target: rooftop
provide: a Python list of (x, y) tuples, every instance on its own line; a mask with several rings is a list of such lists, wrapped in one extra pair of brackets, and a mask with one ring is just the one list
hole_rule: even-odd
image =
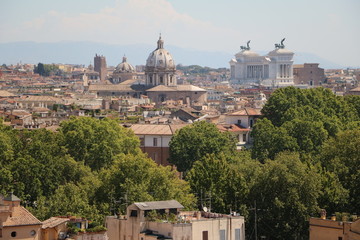
[(67, 218), (51, 217), (51, 218), (44, 221), (43, 222), (42, 229), (51, 228), (55, 227), (68, 221), (71, 221), (69, 220), (71, 219)]
[(141, 210), (148, 210), (165, 209), (172, 209), (174, 208), (181, 209), (185, 207), (178, 202), (179, 201), (173, 200), (168, 200), (166, 201), (159, 201), (145, 202), (141, 202), (133, 203)]

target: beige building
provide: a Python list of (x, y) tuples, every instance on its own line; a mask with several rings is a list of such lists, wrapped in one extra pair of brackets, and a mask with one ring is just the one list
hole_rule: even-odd
[(0, 240), (18, 239), (25, 240), (41, 240), (41, 231), (40, 233), (42, 223), (26, 209), (19, 204), (21, 200), (14, 195), (11, 192), (8, 196), (4, 198), (0, 195)]
[(41, 235), (41, 240), (52, 240), (65, 239), (67, 231), (67, 222), (71, 219), (67, 218), (51, 217), (51, 218), (44, 221), (42, 226)]
[(154, 160), (157, 164), (167, 166), (165, 165), (169, 165), (168, 161), (169, 155), (169, 143), (176, 130), (180, 129), (187, 124), (171, 124), (173, 125), (167, 124), (133, 124), (130, 128), (134, 131), (135, 135), (140, 138), (140, 147), (143, 152), (148, 154), (148, 156)]
[(294, 83), (295, 85), (299, 85), (306, 84), (310, 86), (319, 86), (323, 84), (326, 78), (325, 75), (324, 70), (323, 68), (319, 68), (319, 64), (317, 63), (305, 63), (303, 64), (293, 65)]
[[(245, 239), (245, 225), (243, 216), (231, 216), (207, 212), (189, 211), (180, 211), (184, 208), (180, 203), (175, 200), (167, 201), (145, 202), (134, 203), (127, 208), (127, 215), (118, 217), (106, 217), (106, 226), (108, 230), (108, 237), (112, 240), (149, 240), (162, 239), (185, 240), (236, 240)], [(154, 219), (154, 213), (159, 214), (165, 217)], [(171, 215), (175, 218), (169, 221)]]
[(310, 236), (309, 239), (312, 240), (360, 240), (360, 219), (354, 222), (340, 221), (333, 220), (329, 219), (315, 218), (310, 218), (309, 224), (310, 226), (309, 232)]

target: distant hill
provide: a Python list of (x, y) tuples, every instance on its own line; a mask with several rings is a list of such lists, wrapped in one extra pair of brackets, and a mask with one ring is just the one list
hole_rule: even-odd
[[(137, 44), (127, 45), (121, 45), (100, 43), (87, 41), (81, 42), (61, 41), (63, 42), (47, 43), (24, 42), (0, 43), (0, 64), (13, 64), (21, 62), (24, 63), (39, 63), (37, 62), (49, 63), (88, 64), (93, 64), (93, 58), (96, 53), (106, 57), (108, 65), (115, 66), (120, 63), (124, 54), (128, 57), (128, 61), (134, 65), (144, 65), (149, 53), (156, 48), (156, 45)], [(176, 64), (206, 66), (215, 68), (224, 67), (229, 67), (228, 61), (234, 57), (234, 53), (203, 51), (182, 48), (165, 44), (165, 48), (169, 50), (173, 56)], [(336, 63), (331, 62), (321, 58), (313, 54), (305, 53), (295, 53), (295, 64), (300, 64), (306, 62), (320, 63), (320, 67), (325, 68), (341, 68), (342, 66)], [(267, 52), (259, 52), (263, 54)]]

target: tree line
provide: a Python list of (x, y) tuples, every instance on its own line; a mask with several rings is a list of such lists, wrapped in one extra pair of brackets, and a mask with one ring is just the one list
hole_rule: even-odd
[(88, 117), (72, 118), (61, 123), (59, 130), (55, 132), (43, 129), (35, 130), (15, 130), (0, 124), (0, 193), (4, 194), (13, 190), (27, 208), (41, 220), (60, 215), (75, 215), (88, 218), (99, 224), (103, 223), (105, 215), (124, 212), (127, 205), (137, 201), (150, 201), (176, 199), (188, 209), (210, 208), (213, 212), (224, 213), (237, 212), (246, 217), (248, 239), (253, 238), (254, 213), (255, 201), (259, 234), (271, 239), (308, 239), (308, 217), (317, 216), (320, 209), (326, 209), (328, 213), (343, 212), (357, 213), (360, 208), (360, 96), (337, 97), (329, 90), (321, 88), (305, 90), (289, 87), (276, 90), (263, 109), (263, 117), (256, 122), (252, 134), (254, 141), (252, 149), (236, 152), (236, 139), (231, 133), (219, 131), (214, 124), (201, 121), (178, 130), (170, 142), (170, 160), (185, 177), (181, 180), (171, 167), (158, 166), (139, 149), (139, 140), (132, 131), (121, 126), (118, 121), (109, 119), (100, 120)]
[(44, 129), (34, 130), (14, 130), (4, 125), (0, 125), (0, 193), (4, 195), (12, 191), (21, 199), (23, 204), (36, 216), (42, 221), (52, 216), (71, 215), (85, 217), (99, 225), (103, 224), (105, 215), (124, 213), (127, 206), (136, 201), (150, 201), (175, 199), (191, 210), (195, 205), (195, 196), (191, 193), (189, 184), (183, 180), (179, 179), (177, 173), (169, 167), (159, 166), (140, 151), (139, 140), (132, 131), (119, 125), (118, 121), (107, 119), (99, 120), (88, 117), (82, 117), (63, 122), (57, 132), (49, 131)]
[(343, 97), (335, 96), (329, 89), (317, 88), (304, 90), (290, 87), (275, 90), (262, 110), (263, 116), (256, 123), (252, 132), (254, 142), (252, 148), (239, 152), (235, 151), (235, 140), (231, 134), (219, 132), (213, 124), (202, 122), (197, 122), (176, 132), (170, 143), (170, 162), (176, 165), (180, 171), (185, 171), (185, 177), (197, 199), (197, 207), (210, 206), (213, 211), (223, 213), (238, 212), (245, 216), (247, 224), (246, 232), (248, 239), (254, 239), (254, 207), (256, 201), (259, 236), (265, 236), (269, 239), (308, 239), (308, 221), (310, 216), (319, 216), (320, 209), (325, 209), (330, 214), (338, 212), (360, 213), (360, 96), (349, 96)]

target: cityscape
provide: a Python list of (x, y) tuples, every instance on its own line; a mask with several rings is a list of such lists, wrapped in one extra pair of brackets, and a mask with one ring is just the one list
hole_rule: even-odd
[[(0, 45), (0, 240), (22, 239), (27, 240), (147, 240), (162, 239), (185, 240), (256, 240), (265, 239), (360, 240), (360, 70), (358, 36), (360, 4), (355, 0), (320, 2), (304, 1), (313, 5), (309, 8), (282, 0), (267, 1), (225, 0), (224, 4), (204, 1), (195, 2), (175, 0), (121, 0), (48, 2), (44, 0), (25, 1), (1, 2)], [(341, 40), (341, 45), (331, 47)], [(328, 34), (331, 28), (334, 36)]]

